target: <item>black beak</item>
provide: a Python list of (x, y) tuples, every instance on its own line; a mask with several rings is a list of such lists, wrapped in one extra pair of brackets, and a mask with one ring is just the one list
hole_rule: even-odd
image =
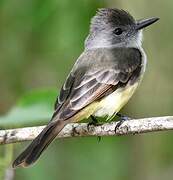
[(154, 23), (160, 19), (155, 17), (153, 18), (151, 18), (137, 21), (135, 29), (138, 30), (142, 29)]

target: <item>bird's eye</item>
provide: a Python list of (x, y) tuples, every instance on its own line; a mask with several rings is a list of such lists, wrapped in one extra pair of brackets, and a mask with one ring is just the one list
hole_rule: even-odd
[(117, 28), (114, 30), (114, 34), (119, 35), (121, 35), (123, 31), (121, 28)]

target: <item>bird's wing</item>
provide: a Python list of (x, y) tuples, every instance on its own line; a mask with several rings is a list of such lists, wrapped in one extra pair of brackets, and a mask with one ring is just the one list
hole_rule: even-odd
[[(71, 117), (85, 107), (91, 103), (111, 93), (119, 87), (126, 85), (130, 80), (132, 84), (138, 76), (141, 68), (141, 54), (138, 49), (130, 48), (125, 50), (123, 49), (114, 50), (107, 52), (109, 50), (103, 50), (99, 52), (86, 52), (90, 54), (84, 54), (78, 62), (77, 61), (78, 66), (73, 69), (66, 80), (60, 92), (60, 96), (59, 96), (55, 105), (55, 112), (53, 117), (58, 115), (58, 120), (67, 119)], [(120, 56), (123, 52), (123, 57)], [(96, 58), (93, 60), (90, 58)], [(116, 60), (112, 60), (113, 57)], [(84, 65), (82, 61), (85, 61)]]
[(128, 83), (134, 83), (140, 74), (141, 66), (141, 56), (140, 52), (136, 49), (131, 48), (125, 49), (121, 49), (109, 50), (102, 49), (84, 52), (83, 54), (76, 63), (73, 68), (62, 88), (58, 99), (55, 106), (55, 112), (50, 122), (44, 129), (22, 153), (18, 157), (13, 163), (13, 167), (21, 166), (25, 167), (28, 166), (36, 161), (42, 153), (54, 139), (56, 136), (69, 121), (65, 121), (74, 115), (82, 109), (91, 103), (107, 95), (118, 88), (124, 86)]

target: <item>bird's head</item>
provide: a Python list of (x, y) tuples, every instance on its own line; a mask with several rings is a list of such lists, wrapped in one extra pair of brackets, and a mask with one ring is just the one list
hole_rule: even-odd
[(101, 8), (103, 9), (99, 9), (95, 16), (92, 18), (90, 27), (90, 31), (89, 35), (86, 40), (85, 43), (86, 48), (90, 49), (91, 48), (113, 47), (132, 47), (139, 46), (141, 45), (142, 37), (142, 29), (152, 24), (158, 20), (160, 18), (151, 18), (140, 20), (136, 20), (127, 12), (123, 10), (107, 8)]

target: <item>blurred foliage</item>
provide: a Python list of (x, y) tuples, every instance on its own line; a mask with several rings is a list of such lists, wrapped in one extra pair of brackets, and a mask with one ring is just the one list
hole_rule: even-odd
[(46, 124), (51, 117), (53, 113), (53, 109), (52, 104), (53, 104), (55, 100), (57, 95), (57, 91), (55, 90), (50, 90), (43, 89), (45, 90), (38, 90), (32, 91), (26, 94), (21, 97), (13, 108), (5, 115), (1, 117), (0, 118), (0, 128), (6, 129), (9, 128), (17, 128), (21, 127), (34, 126)]
[(14, 148), (13, 144), (8, 144), (10, 145), (6, 145), (3, 150), (3, 153), (1, 148), (0, 150), (0, 154), (1, 152), (0, 157), (0, 179), (5, 179), (6, 171), (9, 167), (11, 164), (11, 162), (13, 158), (13, 146)]
[[(172, 115), (173, 100), (172, 96), (173, 90), (172, 79), (173, 75), (172, 46), (173, 38), (172, 34), (173, 30), (173, 0), (164, 1), (160, 0), (155, 1), (143, 0), (77, 0), (73, 1), (67, 0), (36, 0), (24, 1), (20, 0), (6, 1), (1, 0), (0, 5), (0, 79), (1, 85), (0, 92), (1, 96), (0, 105), (0, 114), (9, 116), (0, 120), (0, 123), (6, 123), (10, 127), (18, 126), (22, 120), (24, 123), (22, 126), (28, 123), (38, 123), (43, 118), (45, 123), (53, 111), (54, 102), (58, 93), (54, 92), (55, 86), (60, 89), (62, 84), (72, 65), (83, 49), (83, 42), (88, 33), (90, 18), (94, 15), (97, 8), (102, 7), (117, 7), (127, 10), (138, 19), (154, 16), (160, 17), (160, 21), (152, 26), (146, 29), (144, 33), (144, 47), (148, 57), (148, 65), (144, 79), (139, 89), (128, 104), (122, 111), (132, 117), (142, 117), (168, 115)], [(172, 179), (173, 175), (173, 141), (172, 143), (173, 136), (171, 132), (149, 134), (140, 136), (122, 137), (105, 137), (99, 144), (95, 138), (87, 138), (67, 139), (56, 141), (47, 150), (36, 165), (28, 169), (16, 169), (16, 179), (36, 180), (41, 179), (59, 179), (64, 180), (71, 179), (79, 180), (83, 179), (100, 180), (112, 180), (116, 179), (123, 180), (153, 180)], [(27, 143), (15, 144), (16, 151), (15, 157)], [(23, 105), (28, 111), (17, 115), (18, 110), (22, 110)], [(0, 147), (0, 156), (2, 157), (6, 147)], [(21, 95), (28, 93), (15, 105), (17, 100)], [(46, 89), (41, 92), (33, 92), (39, 88)], [(15, 107), (8, 113), (7, 113), (11, 107)], [(46, 112), (44, 108), (49, 109)], [(30, 99), (32, 95), (34, 99)]]

